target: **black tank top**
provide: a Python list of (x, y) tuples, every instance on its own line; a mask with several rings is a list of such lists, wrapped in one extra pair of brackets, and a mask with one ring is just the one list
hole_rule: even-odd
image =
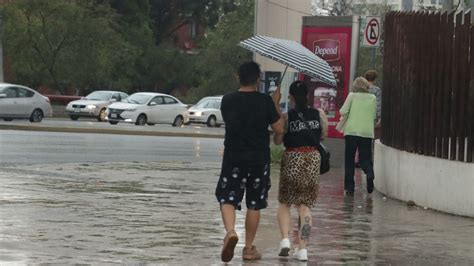
[(302, 147), (307, 146), (318, 147), (320, 140), (322, 128), (321, 127), (319, 111), (313, 108), (309, 108), (303, 112), (299, 112), (292, 108), (288, 113), (288, 126), (287, 131), (284, 136), (284, 146), (288, 148)]

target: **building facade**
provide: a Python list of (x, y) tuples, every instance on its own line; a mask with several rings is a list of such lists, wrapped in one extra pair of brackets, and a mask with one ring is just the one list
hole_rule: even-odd
[[(302, 16), (311, 16), (312, 0), (255, 0), (255, 35), (264, 35), (272, 37), (293, 40), (299, 42), (301, 41), (302, 23)], [(260, 56), (256, 56), (256, 60), (261, 66), (263, 71), (273, 71), (280, 72), (284, 70), (284, 66), (272, 60), (264, 58)]]

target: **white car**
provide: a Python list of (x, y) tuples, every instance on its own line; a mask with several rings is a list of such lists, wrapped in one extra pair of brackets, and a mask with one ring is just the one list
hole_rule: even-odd
[(134, 123), (141, 126), (146, 124), (150, 125), (159, 124), (171, 124), (174, 126), (181, 126), (189, 121), (187, 109), (187, 106), (174, 97), (170, 95), (158, 93), (151, 93), (141, 92), (133, 94), (121, 102), (111, 104), (107, 109), (107, 119), (110, 124), (116, 124), (120, 122)]
[(218, 127), (224, 123), (220, 109), (222, 98), (222, 96), (213, 96), (211, 97), (206, 97), (200, 100), (197, 104), (193, 106), (188, 110), (189, 116), (189, 123), (198, 123), (207, 124), (208, 127)]
[(48, 98), (29, 88), (24, 86), (5, 83), (0, 83), (0, 118), (2, 118), (6, 121), (10, 121), (14, 119), (28, 119), (32, 122), (41, 122), (44, 117), (52, 117), (52, 107)]
[(119, 102), (123, 99), (127, 98), (129, 96), (123, 92), (115, 91), (94, 91), (82, 99), (73, 101), (69, 103), (66, 107), (65, 112), (72, 120), (76, 120), (80, 117), (93, 117), (98, 119), (98, 121), (105, 121), (106, 115), (106, 109), (111, 103), (115, 102)]

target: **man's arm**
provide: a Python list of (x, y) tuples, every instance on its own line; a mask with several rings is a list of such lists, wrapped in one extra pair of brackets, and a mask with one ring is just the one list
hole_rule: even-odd
[(227, 97), (225, 96), (224, 95), (221, 101), (221, 104), (220, 109), (222, 117), (224, 121), (224, 122), (228, 122), (225, 120), (227, 120), (226, 118), (227, 114)]
[(382, 96), (382, 92), (380, 88), (378, 86), (376, 92), (376, 97), (377, 113), (377, 120), (380, 120), (381, 116), (381, 112)]
[(377, 96), (376, 94), (377, 100), (377, 116), (375, 128), (380, 128), (381, 124), (381, 117), (382, 99), (382, 91), (378, 86)]

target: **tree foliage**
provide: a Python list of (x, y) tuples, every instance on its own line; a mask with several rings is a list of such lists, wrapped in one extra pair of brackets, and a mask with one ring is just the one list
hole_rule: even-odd
[[(230, 88), (235, 88), (234, 74), (236, 66), (243, 60), (250, 60), (250, 53), (236, 46), (239, 41), (251, 35), (253, 27), (253, 1), (249, 0), (93, 0), (16, 0), (4, 4), (2, 8), (4, 23), (3, 27), (5, 44), (4, 53), (9, 62), (12, 75), (8, 81), (35, 87), (44, 85), (62, 92), (69, 88), (82, 90), (82, 94), (95, 89), (117, 89), (129, 92), (140, 91), (154, 91), (170, 93), (177, 89), (193, 88), (191, 95), (219, 94)], [(206, 37), (198, 40), (199, 48), (193, 53), (186, 53), (175, 46), (173, 34), (180, 26), (191, 22), (198, 23), (206, 28)]]
[(208, 32), (207, 37), (203, 42), (201, 52), (197, 57), (196, 63), (195, 67), (199, 75), (198, 79), (199, 85), (192, 94), (195, 99), (207, 95), (221, 95), (231, 90), (235, 90), (238, 86), (236, 75), (238, 66), (243, 62), (252, 60), (252, 53), (236, 45), (244, 39), (251, 37), (253, 34), (253, 1), (249, 0), (240, 0), (238, 9), (229, 13), (218, 22), (215, 27)]
[(100, 5), (81, 4), (73, 1), (52, 0), (48, 1), (32, 1), (18, 0), (7, 6), (4, 11), (5, 22), (4, 29), (6, 44), (5, 53), (11, 60), (11, 68), (14, 73), (16, 82), (31, 85), (46, 85), (56, 88), (61, 91), (72, 86), (83, 87), (105, 85), (110, 81), (109, 77), (113, 75), (114, 65), (119, 64), (121, 60), (126, 60), (127, 54), (130, 49), (122, 40), (120, 35), (113, 30), (114, 14), (108, 6)]

